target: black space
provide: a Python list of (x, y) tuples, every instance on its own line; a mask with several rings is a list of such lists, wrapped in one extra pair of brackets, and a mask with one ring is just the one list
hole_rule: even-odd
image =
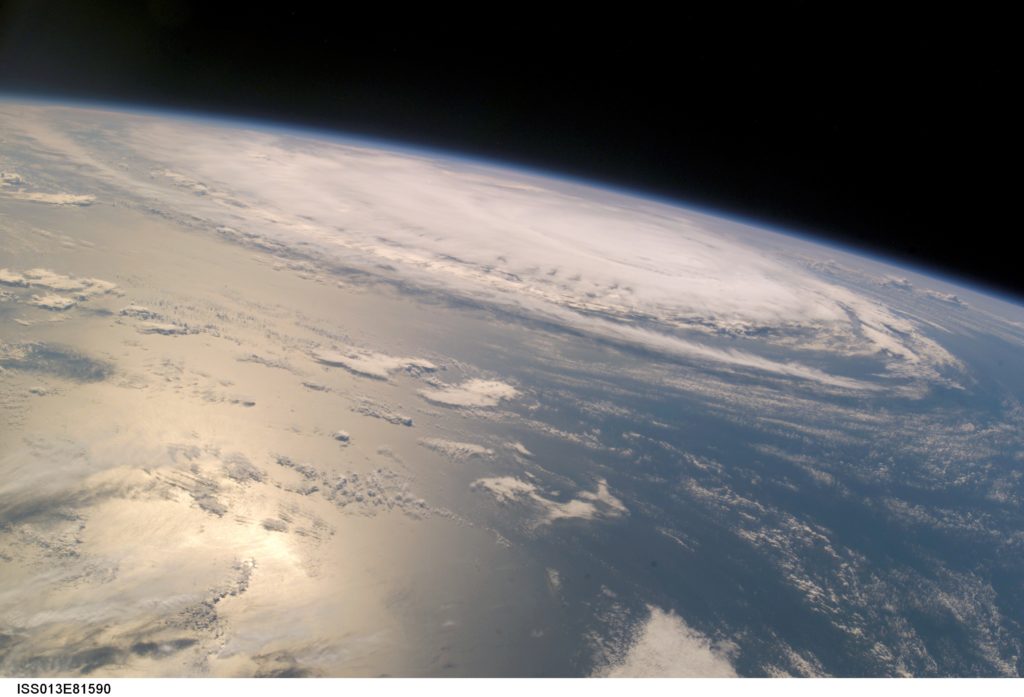
[(0, 3), (0, 91), (112, 101), (261, 118), (401, 140), (576, 175), (745, 216), (794, 231), (807, 232), (936, 270), (998, 290), (1024, 296), (1007, 203), (1015, 192), (1016, 128), (1010, 104), (1020, 81), (1009, 58), (1015, 39), (1010, 18), (925, 6), (798, 2), (664, 6), (661, 13), (637, 4), (554, 11), (555, 6), (489, 5), (445, 13), (429, 5), (410, 12), (400, 4), (310, 6), (178, 0), (104, 2), (24, 0)]

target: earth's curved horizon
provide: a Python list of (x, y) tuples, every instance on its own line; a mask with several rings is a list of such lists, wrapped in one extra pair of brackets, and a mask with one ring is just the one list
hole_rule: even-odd
[(874, 676), (1020, 676), (1024, 669), (1024, 308), (1019, 302), (827, 244), (608, 188), (448, 156), (272, 127), (0, 98), (0, 675)]

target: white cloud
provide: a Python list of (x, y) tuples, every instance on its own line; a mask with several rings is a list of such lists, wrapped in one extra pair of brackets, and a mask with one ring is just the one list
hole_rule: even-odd
[(115, 283), (95, 278), (85, 278), (66, 275), (44, 268), (33, 268), (20, 272), (5, 268), (0, 268), (0, 284), (19, 287), (32, 287), (45, 288), (60, 293), (67, 293), (72, 294), (76, 300), (85, 300), (93, 296), (105, 294), (115, 291), (117, 287)]
[[(489, 303), (584, 333), (694, 361), (771, 374), (844, 389), (867, 390), (869, 383), (842, 374), (845, 357), (854, 371), (867, 355), (890, 367), (881, 377), (930, 381), (959, 364), (914, 322), (804, 262), (807, 245), (761, 230), (687, 210), (516, 172), (338, 142), (167, 119), (74, 110), (75, 120), (101, 119), (106, 129), (117, 123), (118, 143), (75, 140), (54, 116), (69, 113), (52, 107), (25, 107), (34, 117), (8, 121), (51, 148), (172, 215), (182, 210), (211, 229), (243, 230), (248, 243), (282, 251), (301, 248), (304, 254), (480, 303)], [(357, 373), (381, 379), (403, 367), (375, 354), (342, 352), (338, 363)], [(146, 180), (115, 165), (111, 153), (128, 151), (150, 164)], [(742, 347), (721, 347), (722, 337), (742, 340)], [(794, 358), (779, 361), (780, 350)]]
[(367, 398), (363, 398), (359, 403), (350, 407), (354, 412), (375, 418), (381, 419), (393, 424), (409, 427), (413, 427), (413, 418), (401, 413), (397, 412), (387, 405), (379, 403)]
[(631, 639), (630, 645), (608, 664), (595, 671), (595, 676), (608, 677), (659, 677), (663, 678), (702, 677), (738, 677), (724, 651), (717, 647), (706, 637), (692, 629), (676, 613), (648, 605), (650, 617)]
[(935, 291), (925, 291), (925, 295), (941, 302), (962, 307), (966, 307), (967, 305), (960, 297), (954, 294)]
[(506, 443), (506, 446), (522, 457), (531, 458), (533, 457), (533, 453), (529, 450), (521, 443), (517, 441)]
[(138, 324), (137, 329), (140, 333), (148, 334), (175, 335), (188, 334), (187, 328), (173, 323), (156, 321), (143, 321)]
[(423, 371), (428, 372), (437, 370), (437, 366), (431, 362), (424, 359), (409, 357), (397, 357), (352, 347), (347, 347), (339, 350), (317, 350), (313, 352), (313, 358), (323, 364), (342, 367), (351, 372), (358, 375), (383, 380), (387, 380), (391, 374), (401, 370), (406, 370), (416, 374)]
[(28, 201), (56, 205), (67, 205), (86, 206), (90, 205), (95, 201), (95, 197), (91, 195), (83, 195), (64, 193), (51, 193), (35, 192), (13, 191), (6, 191), (5, 194), (11, 198)]
[(8, 171), (0, 171), (0, 186), (16, 186), (24, 183), (24, 180), (22, 176), (16, 172)]
[(61, 311), (69, 309), (77, 304), (74, 299), (52, 293), (44, 295), (33, 295), (28, 303), (45, 309)]
[(611, 494), (605, 480), (599, 479), (595, 491), (582, 491), (575, 498), (563, 502), (544, 495), (536, 485), (514, 477), (506, 476), (478, 479), (471, 485), (473, 489), (484, 490), (492, 494), (498, 501), (506, 504), (519, 503), (538, 509), (538, 524), (548, 524), (558, 520), (567, 519), (593, 520), (599, 518), (616, 518), (628, 515), (629, 511), (619, 499)]
[(492, 458), (496, 454), (493, 450), (477, 444), (447, 440), (438, 438), (424, 438), (419, 441), (420, 445), (453, 459), (460, 460), (471, 458)]
[(477, 480), (473, 483), (472, 488), (479, 489), (485, 489), (501, 502), (508, 503), (513, 502), (522, 497), (532, 497), (536, 491), (535, 485), (513, 477), (506, 476), (502, 477), (482, 478)]
[(464, 407), (494, 407), (503, 399), (513, 399), (519, 393), (514, 387), (506, 383), (494, 380), (471, 379), (458, 385), (449, 385), (421, 390), (418, 392), (426, 401), (447, 406)]
[(597, 489), (593, 492), (584, 491), (579, 494), (580, 498), (601, 505), (614, 512), (614, 515), (621, 515), (628, 514), (628, 510), (621, 501), (610, 493), (607, 483), (604, 479), (599, 479), (597, 483)]
[(19, 286), (24, 287), (28, 285), (28, 281), (23, 274), (4, 268), (0, 268), (0, 284), (12, 286)]
[(155, 320), (161, 318), (160, 314), (146, 307), (132, 303), (119, 311), (120, 316), (132, 317), (137, 319), (150, 320)]

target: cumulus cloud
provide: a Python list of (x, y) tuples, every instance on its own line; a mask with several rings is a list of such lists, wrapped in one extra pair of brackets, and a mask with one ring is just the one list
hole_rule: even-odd
[(605, 480), (599, 479), (595, 491), (582, 491), (574, 498), (567, 501), (559, 501), (552, 497), (546, 496), (537, 485), (511, 476), (480, 478), (471, 485), (473, 489), (487, 491), (500, 502), (506, 504), (521, 504), (537, 509), (539, 524), (545, 524), (564, 519), (574, 519), (591, 520), (599, 518), (616, 518), (629, 514), (628, 510), (621, 500), (611, 494)]
[(413, 427), (413, 418), (398, 412), (388, 406), (365, 398), (357, 404), (351, 407), (352, 411), (368, 416), (386, 421), (395, 425), (400, 425), (408, 427)]
[(944, 303), (962, 307), (966, 307), (967, 303), (961, 298), (955, 294), (936, 291), (926, 291), (925, 293), (927, 296)]
[(454, 441), (438, 438), (424, 438), (419, 440), (419, 444), (454, 460), (462, 460), (472, 458), (491, 458), (496, 454), (492, 449), (472, 443)]
[(889, 276), (882, 281), (882, 285), (903, 290), (913, 290), (913, 285), (911, 281), (905, 277)]
[(157, 321), (142, 321), (137, 325), (137, 329), (140, 333), (147, 334), (157, 334), (169, 336), (185, 334), (189, 333), (188, 328), (174, 323)]
[(9, 191), (5, 194), (11, 198), (28, 201), (56, 205), (64, 205), (87, 206), (92, 204), (95, 200), (95, 196), (64, 193), (51, 193), (16, 191)]
[(505, 503), (513, 502), (520, 498), (533, 496), (538, 488), (533, 484), (511, 476), (499, 477), (481, 478), (472, 483), (472, 488), (485, 490), (492, 494), (498, 501)]
[(592, 492), (588, 491), (584, 491), (579, 493), (580, 498), (605, 509), (607, 515), (614, 517), (628, 514), (628, 510), (621, 500), (611, 494), (605, 480), (599, 478), (596, 490)]
[(348, 347), (338, 350), (317, 350), (313, 352), (313, 358), (322, 364), (342, 367), (356, 375), (382, 380), (386, 380), (395, 372), (405, 370), (414, 374), (435, 371), (438, 367), (428, 360), (411, 357), (397, 357), (353, 347)]
[(620, 647), (610, 664), (602, 666), (594, 673), (598, 677), (660, 677), (664, 678), (709, 677), (738, 677), (725, 652), (705, 637), (688, 626), (675, 612), (648, 605), (650, 617), (632, 636), (627, 647)]
[(41, 268), (33, 268), (20, 272), (2, 267), (0, 271), (0, 284), (18, 287), (32, 287), (43, 288), (60, 293), (71, 294), (76, 300), (85, 300), (93, 296), (109, 293), (115, 291), (117, 287), (115, 283), (95, 278), (85, 278), (62, 274), (49, 269)]
[(33, 295), (29, 301), (29, 304), (46, 309), (60, 311), (69, 309), (77, 304), (73, 298), (58, 295), (53, 293), (42, 295)]
[(24, 180), (22, 176), (16, 172), (10, 171), (0, 171), (0, 186), (16, 186), (24, 183)]
[(420, 390), (419, 394), (427, 401), (445, 406), (466, 407), (494, 407), (503, 399), (513, 399), (519, 393), (514, 387), (506, 383), (494, 380), (471, 379), (458, 385), (449, 385)]
[(150, 308), (132, 303), (120, 310), (119, 313), (122, 316), (146, 320), (155, 320), (161, 318), (160, 314)]
[(506, 443), (506, 446), (517, 454), (523, 457), (529, 458), (533, 458), (533, 453), (521, 443), (517, 441)]
[(95, 200), (95, 196), (64, 193), (50, 193), (29, 191), (25, 190), (26, 180), (21, 174), (11, 171), (0, 171), (0, 193), (14, 199), (58, 205), (71, 205), (86, 206), (92, 204)]
[(0, 284), (11, 286), (15, 286), (26, 287), (28, 284), (28, 280), (23, 274), (4, 268), (0, 268)]

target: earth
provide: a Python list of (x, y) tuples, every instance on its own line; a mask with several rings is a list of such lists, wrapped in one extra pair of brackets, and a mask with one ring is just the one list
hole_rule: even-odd
[(783, 676), (1020, 676), (1024, 668), (1024, 310), (1020, 303), (803, 237), (628, 193), (411, 147), (242, 122), (11, 100), (0, 104), (0, 673), (10, 676)]

